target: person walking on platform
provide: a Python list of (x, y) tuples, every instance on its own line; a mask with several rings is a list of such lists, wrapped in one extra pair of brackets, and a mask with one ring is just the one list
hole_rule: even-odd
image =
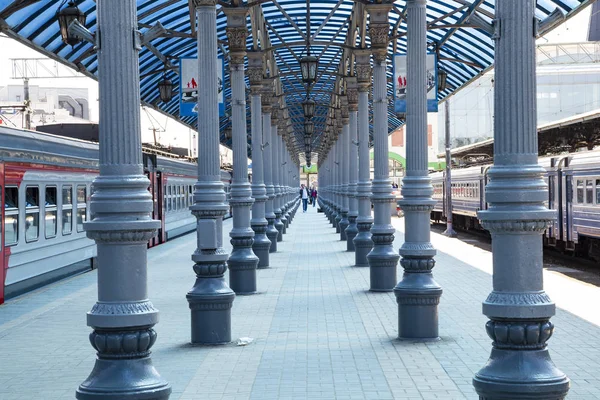
[(306, 213), (307, 209), (308, 200), (309, 196), (308, 190), (303, 183), (302, 185), (301, 183), (301, 187), (299, 192), (302, 200), (303, 208), (303, 213)]
[(313, 187), (311, 191), (311, 196), (312, 206), (314, 207), (316, 206), (317, 196), (317, 191), (316, 187)]

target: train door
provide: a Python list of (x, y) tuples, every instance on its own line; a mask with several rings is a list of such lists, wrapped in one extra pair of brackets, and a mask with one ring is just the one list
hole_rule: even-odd
[(488, 207), (487, 204), (485, 193), (485, 189), (488, 183), (488, 175), (487, 173), (489, 169), (489, 167), (481, 167), (480, 188), (480, 197), (479, 195), (480, 203), (480, 210), (487, 210)]
[[(152, 196), (153, 205), (152, 208), (152, 217), (155, 221), (158, 219), (157, 214), (158, 214), (157, 201), (157, 192), (156, 183), (155, 172), (145, 172), (150, 182), (149, 189)], [(150, 239), (148, 243), (148, 247), (150, 248), (158, 244), (158, 235), (157, 235)]]
[[(556, 201), (557, 197), (557, 180), (556, 159), (552, 158), (550, 161), (550, 169), (548, 173), (548, 208), (551, 210), (558, 210)], [(550, 223), (546, 232), (546, 244), (554, 246), (556, 245), (557, 231), (558, 222), (561, 219), (556, 219)]]
[(573, 237), (573, 172), (571, 171), (565, 171), (565, 206), (564, 229), (565, 237), (566, 249), (570, 250), (574, 250)]
[(6, 274), (8, 266), (8, 255), (4, 245), (5, 226), (4, 211), (5, 207), (4, 190), (5, 185), (4, 178), (4, 164), (0, 162), (0, 304), (4, 303), (4, 294), (5, 282)]
[(156, 204), (157, 210), (157, 219), (160, 221), (160, 225), (157, 238), (159, 244), (166, 242), (165, 219), (166, 210), (165, 209), (166, 205), (165, 203), (166, 195), (165, 191), (166, 187), (166, 180), (161, 172), (157, 170), (156, 174), (157, 200)]

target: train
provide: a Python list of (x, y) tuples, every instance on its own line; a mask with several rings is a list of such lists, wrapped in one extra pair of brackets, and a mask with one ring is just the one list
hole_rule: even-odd
[[(548, 198), (545, 203), (548, 208), (556, 211), (557, 217), (544, 232), (544, 245), (600, 262), (600, 149), (580, 152), (539, 158), (539, 163), (545, 170), (544, 179), (548, 186)], [(485, 165), (454, 169), (451, 176), (452, 212), (453, 225), (462, 229), (470, 229), (483, 230), (477, 217), (477, 211), (487, 209), (484, 188), (488, 181), (488, 172), (491, 165)], [(434, 191), (433, 198), (437, 201), (430, 216), (434, 222), (446, 221), (445, 177), (446, 171), (430, 174)]]
[[(8, 299), (72, 275), (95, 268), (96, 247), (94, 241), (87, 238), (84, 229), (84, 222), (90, 220), (90, 199), (93, 192), (93, 181), (99, 172), (99, 147), (97, 143), (32, 131), (0, 126), (0, 199), (4, 205), (0, 212), (2, 222), (0, 232), (0, 304)], [(160, 227), (155, 237), (149, 241), (148, 246), (153, 247), (196, 229), (196, 220), (188, 208), (193, 202), (193, 186), (197, 180), (197, 164), (184, 159), (168, 158), (168, 154), (145, 149), (143, 153), (144, 171), (150, 182), (149, 190), (153, 199), (153, 218), (160, 221)], [(228, 199), (232, 175), (230, 171), (221, 170), (221, 177)]]

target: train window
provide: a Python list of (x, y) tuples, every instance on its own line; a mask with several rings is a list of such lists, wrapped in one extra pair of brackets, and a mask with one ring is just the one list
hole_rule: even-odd
[(52, 238), (56, 236), (57, 232), (57, 187), (46, 187), (45, 192), (45, 238)]
[(62, 235), (68, 235), (72, 233), (72, 221), (73, 212), (72, 208), (73, 192), (72, 186), (63, 186), (62, 189)]
[(32, 242), (37, 240), (39, 236), (39, 215), (40, 211), (39, 206), (39, 187), (26, 187), (26, 193), (25, 200), (26, 204), (25, 219), (25, 238), (26, 242)]
[(78, 185), (77, 188), (77, 221), (76, 219), (77, 232), (83, 232), (84, 230), (83, 225), (86, 220), (86, 210), (87, 206), (86, 199), (86, 195), (87, 189), (85, 185)]
[(183, 184), (181, 187), (180, 185), (180, 204), (182, 211), (185, 207), (185, 192)]
[(166, 186), (166, 195), (167, 211), (171, 211), (172, 207), (171, 206), (171, 186)]
[(584, 181), (582, 180), (577, 180), (577, 197), (576, 201), (579, 205), (580, 204), (584, 203)]
[(587, 180), (586, 183), (586, 204), (592, 204), (594, 203), (593, 194), (593, 180)]
[(600, 179), (596, 179), (596, 205), (600, 205)]
[(18, 240), (18, 223), (19, 219), (18, 214), (18, 187), (5, 187), (5, 217), (4, 221), (5, 237), (5, 246), (11, 246), (17, 244)]
[(184, 208), (183, 199), (183, 186), (178, 186), (178, 202), (179, 208), (180, 210)]

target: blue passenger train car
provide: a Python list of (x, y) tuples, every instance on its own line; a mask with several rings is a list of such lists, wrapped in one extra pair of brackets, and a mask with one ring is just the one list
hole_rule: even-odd
[[(83, 226), (84, 222), (90, 220), (90, 198), (93, 192), (93, 179), (99, 174), (98, 144), (90, 142), (43, 133), (5, 127), (0, 127), (0, 199), (4, 205), (0, 210), (0, 303), (9, 298), (73, 274), (94, 268), (96, 253), (95, 243), (86, 237)], [(149, 241), (149, 246), (154, 246), (195, 229), (196, 220), (188, 208), (193, 202), (193, 186), (197, 180), (197, 164), (185, 160), (169, 158), (160, 154), (144, 152), (144, 170), (150, 181), (149, 191), (153, 194), (153, 218), (162, 222), (157, 235)], [(222, 180), (228, 193), (231, 180), (230, 172), (222, 171)]]
[[(539, 163), (546, 171), (544, 178), (548, 186), (548, 194), (547, 207), (556, 211), (557, 217), (550, 225), (543, 236), (545, 244), (595, 259), (600, 261), (600, 149), (588, 151), (540, 158)], [(487, 171), (491, 165), (452, 170), (452, 179), (453, 224), (464, 229), (482, 229), (476, 216), (476, 212), (487, 207), (484, 188), (487, 182)], [(434, 197), (437, 201), (431, 216), (434, 221), (446, 220), (445, 195), (445, 171), (431, 174), (434, 191)]]

